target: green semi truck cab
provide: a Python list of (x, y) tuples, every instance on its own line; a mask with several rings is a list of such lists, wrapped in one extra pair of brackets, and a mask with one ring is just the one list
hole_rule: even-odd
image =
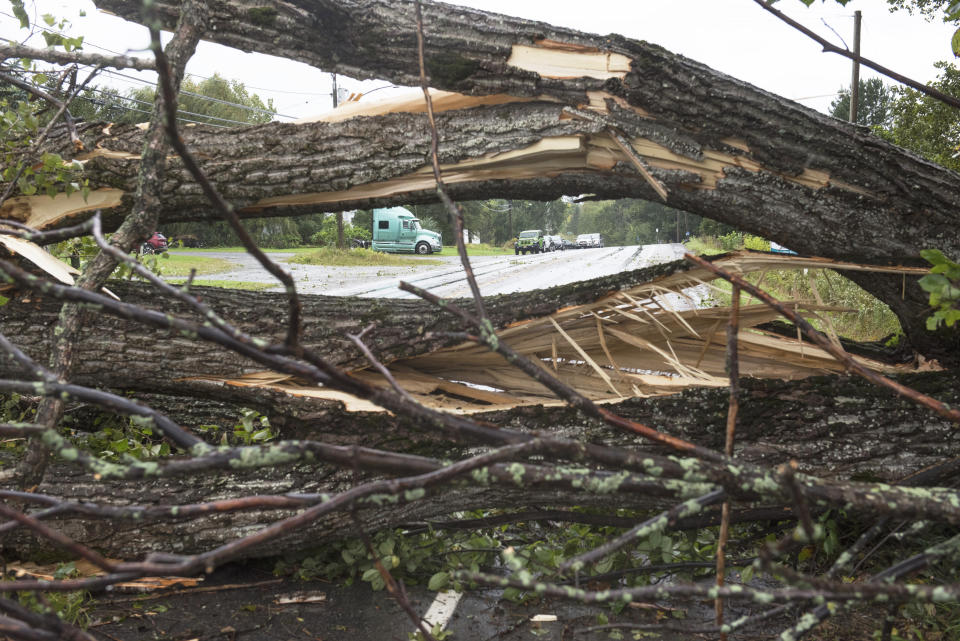
[(373, 210), (373, 224), (371, 248), (375, 251), (391, 253), (407, 253), (428, 254), (442, 251), (442, 239), (439, 233), (424, 229), (420, 225), (420, 221), (408, 210), (403, 207), (392, 207)]

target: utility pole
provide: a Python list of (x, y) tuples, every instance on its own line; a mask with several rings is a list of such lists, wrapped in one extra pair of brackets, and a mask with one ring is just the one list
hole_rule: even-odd
[[(336, 213), (337, 231), (337, 248), (341, 250), (345, 248), (343, 213), (341, 210)], [(336, 73), (331, 73), (332, 85), (332, 105), (335, 110), (338, 105), (338, 96), (337, 77)]]
[(854, 14), (854, 47), (853, 52), (857, 58), (853, 60), (850, 103), (849, 122), (857, 123), (858, 119), (859, 95), (859, 76), (860, 66), (859, 59), (861, 48), (861, 32), (862, 12), (857, 9)]

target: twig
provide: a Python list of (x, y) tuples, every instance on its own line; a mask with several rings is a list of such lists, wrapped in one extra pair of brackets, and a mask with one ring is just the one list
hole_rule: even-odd
[(106, 572), (110, 573), (115, 571), (116, 565), (95, 551), (77, 542), (49, 527), (32, 517), (17, 510), (13, 509), (0, 502), (0, 515), (18, 521), (39, 535), (53, 542), (58, 546), (71, 553), (85, 559)]
[[(732, 288), (732, 303), (727, 332), (727, 347), (726, 358), (730, 384), (728, 411), (726, 424), (725, 447), (725, 455), (732, 458), (737, 417), (739, 406), (739, 370), (738, 347), (740, 301), (740, 288), (734, 284)], [(716, 585), (721, 588), (725, 583), (725, 564), (726, 546), (729, 535), (730, 517), (730, 502), (726, 501), (722, 504), (721, 523), (716, 554)], [(724, 619), (724, 601), (718, 596), (715, 602), (716, 625), (722, 626)], [(721, 641), (726, 641), (728, 635), (722, 631), (720, 637)]]
[(362, 340), (364, 334), (374, 326), (372, 324), (368, 326), (358, 335), (347, 333), (347, 337), (353, 342), (365, 357), (380, 373), (397, 393), (411, 403), (418, 404), (415, 400), (396, 380), (392, 374), (373, 354)]
[(795, 475), (798, 466), (796, 461), (791, 461), (779, 467), (781, 476), (785, 479), (793, 497), (795, 508), (801, 525), (808, 542), (813, 542), (816, 538), (816, 530), (813, 522), (808, 504), (796, 480)]
[[(19, 238), (41, 245), (55, 243), (89, 234), (93, 228), (93, 220), (89, 219), (77, 225), (46, 231), (40, 231), (16, 221), (4, 219), (0, 221), (0, 235), (7, 235)], [(101, 213), (98, 209), (93, 216), (97, 216)], [(8, 226), (10, 229), (3, 228)]]
[(429, 628), (426, 621), (415, 611), (409, 599), (402, 583), (396, 581), (390, 572), (383, 564), (369, 537), (359, 521), (358, 517), (354, 513), (354, 520), (358, 529), (359, 535), (373, 560), (374, 565), (384, 582), (389, 593), (414, 624), (423, 636), (423, 641), (436, 641)]
[[(58, 109), (57, 113), (51, 118), (48, 124), (32, 143), (29, 149), (21, 155), (28, 160), (44, 142), (53, 126), (62, 115), (67, 126), (72, 143), (77, 152), (84, 147), (77, 133), (76, 126), (67, 108), (76, 97), (99, 72), (102, 68), (98, 66), (91, 72), (80, 86), (73, 89), (66, 100), (58, 103), (52, 102)], [(26, 160), (21, 160), (19, 169), (15, 175), (11, 177), (6, 188), (0, 196), (0, 205), (7, 200), (29, 164)], [(49, 99), (56, 100), (51, 96), (44, 93)], [(5, 75), (0, 73), (0, 77)]]
[(590, 551), (566, 560), (557, 568), (561, 573), (573, 569), (578, 571), (583, 568), (586, 564), (595, 562), (632, 542), (646, 537), (652, 534), (663, 531), (674, 524), (677, 519), (697, 514), (703, 507), (722, 501), (725, 496), (724, 489), (717, 489), (692, 501), (684, 502), (634, 527), (617, 537)]
[(754, 0), (758, 5), (784, 22), (820, 44), (825, 52), (832, 52), (858, 62), (894, 80), (932, 97), (946, 104), (956, 108), (960, 108), (960, 99), (918, 82), (891, 70), (871, 60), (835, 45), (824, 39), (817, 34), (773, 7), (767, 0)]
[(71, 141), (76, 145), (80, 142), (75, 123), (72, 117), (67, 110), (67, 104), (46, 92), (31, 84), (9, 74), (0, 72), (0, 79), (40, 98), (52, 105), (58, 108), (63, 115), (69, 131)]
[(425, 98), (428, 120), (431, 132), (431, 161), (438, 194), (449, 214), (460, 259), (464, 268), (465, 276), (472, 293), (477, 313), (480, 319), (487, 322), (482, 327), (483, 332), (493, 332), (483, 305), (483, 300), (466, 251), (463, 236), (463, 209), (449, 197), (443, 182), (439, 162), (439, 137), (426, 72), (424, 57), (424, 31), (420, 0), (415, 0), (414, 4), (417, 27), (418, 56), (421, 86)]
[(245, 248), (262, 266), (285, 286), (288, 299), (289, 318), (288, 329), (285, 343), (288, 348), (294, 351), (300, 351), (301, 319), (302, 309), (295, 282), (290, 274), (275, 263), (259, 248), (240, 221), (232, 205), (227, 202), (214, 187), (187, 148), (178, 132), (177, 125), (177, 116), (176, 93), (172, 83), (169, 65), (160, 44), (159, 33), (152, 24), (150, 28), (153, 49), (156, 61), (166, 114), (165, 122), (169, 140), (191, 174), (200, 186), (204, 193), (238, 237)]

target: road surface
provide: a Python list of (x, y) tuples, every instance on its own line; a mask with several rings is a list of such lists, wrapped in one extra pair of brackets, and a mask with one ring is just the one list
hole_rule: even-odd
[[(539, 289), (599, 277), (681, 258), (685, 250), (681, 243), (568, 250), (541, 254), (471, 257), (471, 263), (483, 296)], [(374, 297), (408, 298), (413, 296), (397, 289), (398, 282), (404, 280), (446, 298), (466, 297), (470, 295), (462, 267), (454, 249), (447, 246), (442, 254), (428, 257), (442, 263), (392, 267), (337, 267), (295, 264), (288, 261), (294, 254), (273, 252), (269, 256), (289, 271), (296, 280), (298, 291), (308, 294), (343, 295)], [(226, 259), (238, 266), (234, 270), (209, 276), (218, 280), (270, 283), (276, 280), (248, 254), (205, 252), (206, 256)], [(278, 282), (270, 291), (283, 291)]]

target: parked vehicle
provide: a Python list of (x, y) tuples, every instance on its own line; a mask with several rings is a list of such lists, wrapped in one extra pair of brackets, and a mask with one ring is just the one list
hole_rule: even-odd
[(570, 240), (566, 239), (562, 239), (562, 250), (571, 249), (577, 249), (578, 245), (574, 242)]
[(529, 230), (521, 231), (515, 243), (515, 255), (529, 253), (540, 253), (544, 251), (545, 245), (545, 239), (542, 229)]
[(789, 249), (775, 242), (771, 241), (770, 244), (770, 251), (774, 253), (788, 254), (797, 255), (797, 252)]
[(159, 232), (154, 232), (152, 236), (140, 246), (140, 254), (150, 254), (161, 253), (167, 251), (169, 244), (167, 238)]
[(442, 251), (442, 241), (441, 234), (433, 231), (423, 229), (420, 225), (420, 221), (408, 210), (402, 207), (394, 207), (373, 210), (373, 224), (371, 248), (375, 251), (391, 253), (415, 253), (423, 255)]
[(577, 238), (577, 245), (581, 248), (589, 248), (596, 247), (600, 248), (604, 247), (602, 236), (598, 233), (593, 233), (591, 234), (580, 234)]
[(545, 243), (546, 251), (558, 251), (563, 250), (563, 242), (562, 238), (558, 235), (552, 235), (550, 236), (545, 236)]

